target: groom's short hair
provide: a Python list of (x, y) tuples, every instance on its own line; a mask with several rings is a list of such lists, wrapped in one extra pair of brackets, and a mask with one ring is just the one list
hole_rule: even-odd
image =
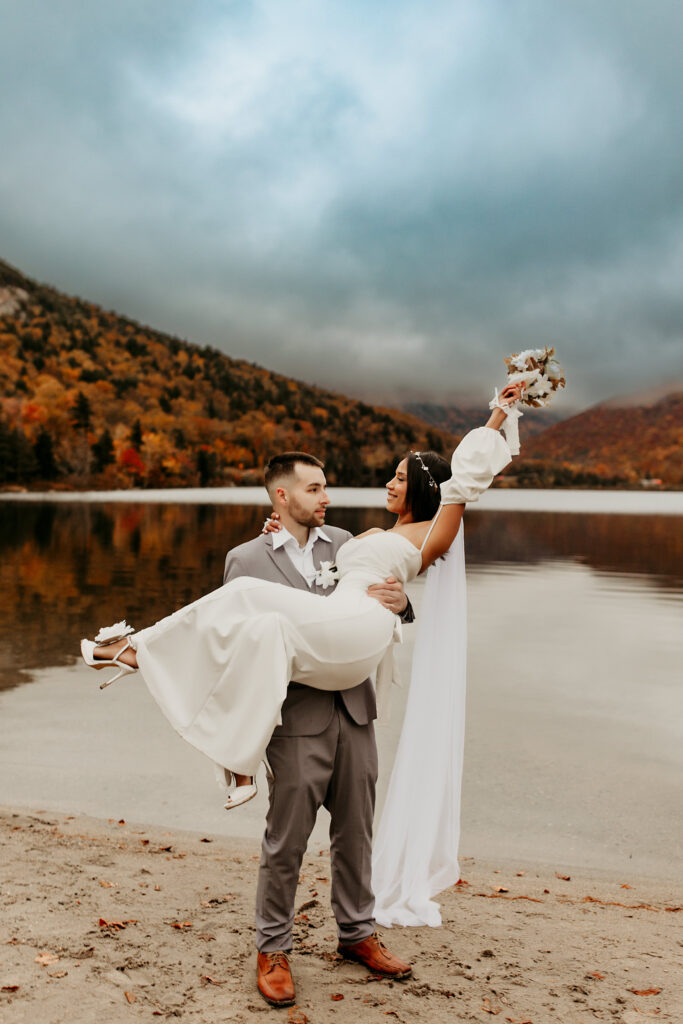
[(270, 494), (272, 488), (283, 479), (291, 476), (295, 473), (296, 465), (301, 463), (319, 468), (324, 470), (324, 463), (309, 453), (295, 451), (282, 453), (271, 458), (265, 469), (265, 486)]

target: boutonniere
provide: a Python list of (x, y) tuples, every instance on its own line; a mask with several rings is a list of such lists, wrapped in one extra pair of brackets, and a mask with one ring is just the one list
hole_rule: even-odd
[(339, 577), (339, 570), (335, 563), (331, 561), (321, 561), (320, 567), (316, 572), (313, 581), (316, 585), (324, 589), (337, 584)]

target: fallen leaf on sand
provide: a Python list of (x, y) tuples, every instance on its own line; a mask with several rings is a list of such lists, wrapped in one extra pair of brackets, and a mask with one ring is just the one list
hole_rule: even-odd
[(483, 1005), (481, 1006), (481, 1010), (490, 1014), (494, 1015), (498, 1015), (501, 1011), (503, 1007), (495, 1007), (491, 1004), (489, 999), (484, 999)]
[(18, 985), (3, 985), (1, 990), (7, 992), (15, 992), (19, 990), (20, 986)]
[(57, 955), (47, 952), (40, 954), (36, 956), (34, 962), (38, 963), (44, 966), (46, 966), (56, 962), (60, 959)]
[(124, 995), (126, 999), (129, 1004), (136, 1002), (136, 997), (133, 993), (129, 991), (125, 991)]
[(116, 883), (111, 882), (103, 880), (102, 881), (101, 879), (99, 883), (101, 887), (106, 888), (112, 888), (116, 887)]
[(505, 893), (509, 892), (509, 888), (507, 888), (502, 886), (498, 886), (497, 888), (496, 886), (495, 892), (500, 893)]
[(567, 875), (563, 875), (559, 872), (555, 872), (555, 877), (561, 880), (565, 881), (569, 881), (571, 880), (571, 876)]
[(638, 996), (647, 996), (659, 994), (661, 992), (661, 988), (652, 988), (648, 989), (639, 990), (633, 989), (629, 989), (632, 993)]
[(641, 909), (658, 912), (658, 908), (652, 906), (647, 904), (629, 905), (614, 901), (604, 901), (594, 897), (586, 896), (582, 899), (584, 903), (595, 903), (604, 906), (613, 906), (628, 909)]
[(192, 922), (188, 921), (182, 922), (169, 922), (170, 926), (176, 929), (181, 930), (187, 929), (193, 927)]
[(205, 843), (212, 843), (213, 841), (213, 839), (207, 838), (202, 838), (200, 841), (200, 842)]
[(117, 824), (121, 826), (126, 824), (125, 819), (119, 819), (117, 823)]
[(225, 984), (225, 981), (220, 981), (208, 975), (203, 975), (200, 979), (202, 983), (207, 984), (218, 986)]
[(48, 972), (48, 977), (58, 979), (67, 976), (68, 973), (65, 969), (60, 971)]
[(161, 887), (157, 884), (155, 884), (154, 887), (154, 891), (161, 891)]
[(455, 887), (469, 885), (469, 882), (461, 878), (455, 883)]
[(588, 977), (594, 978), (600, 980), (604, 979), (605, 975), (597, 971), (593, 972), (589, 972), (587, 976)]
[(519, 871), (516, 873), (517, 877), (521, 877), (525, 875), (527, 873), (523, 870), (521, 871)]
[(523, 895), (513, 896), (509, 896), (502, 893), (495, 892), (493, 893), (474, 893), (476, 897), (503, 899), (512, 901), (523, 900), (539, 903), (543, 903), (543, 900)]
[(623, 889), (630, 889), (634, 888), (630, 885), (625, 883), (621, 885), (622, 890)]
[(341, 993), (335, 993), (330, 996), (332, 1001), (339, 1001), (344, 999), (344, 995)]
[(124, 929), (129, 924), (137, 924), (137, 919), (130, 919), (119, 921), (108, 921), (103, 918), (99, 918), (99, 926), (102, 928), (107, 928), (116, 931)]

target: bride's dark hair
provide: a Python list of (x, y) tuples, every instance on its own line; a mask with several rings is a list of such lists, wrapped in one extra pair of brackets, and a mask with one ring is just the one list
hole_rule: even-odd
[(421, 452), (410, 452), (407, 456), (407, 479), (406, 502), (415, 522), (429, 521), (434, 517), (441, 501), (440, 484), (452, 476), (450, 464), (445, 458), (433, 451)]

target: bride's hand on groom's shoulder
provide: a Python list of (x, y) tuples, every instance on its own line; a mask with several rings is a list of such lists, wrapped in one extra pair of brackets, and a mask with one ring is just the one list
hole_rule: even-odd
[(282, 524), (280, 522), (280, 517), (278, 512), (272, 512), (269, 518), (265, 520), (262, 530), (262, 534), (275, 533), (279, 532), (282, 528)]

